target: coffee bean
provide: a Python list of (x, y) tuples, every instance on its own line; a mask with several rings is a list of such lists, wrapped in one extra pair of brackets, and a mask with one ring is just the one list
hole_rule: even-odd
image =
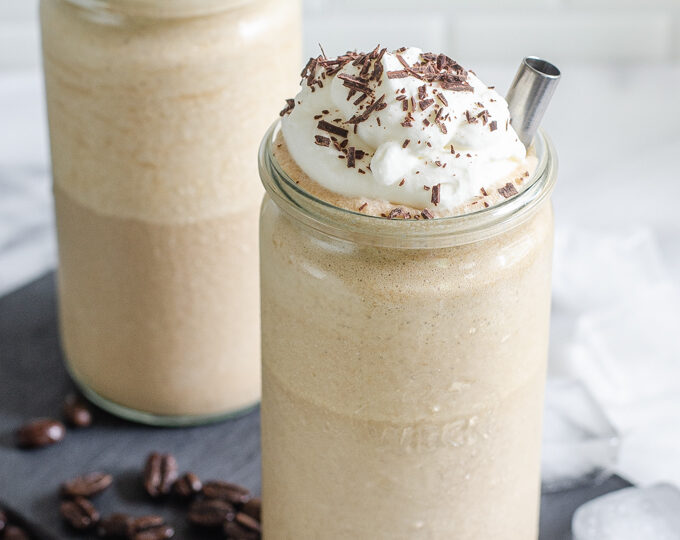
[(172, 486), (178, 475), (178, 469), (176, 460), (171, 454), (161, 454), (154, 452), (148, 456), (144, 471), (144, 488), (151, 497), (158, 497), (169, 493)]
[(98, 531), (98, 535), (105, 538), (127, 538), (134, 533), (134, 518), (126, 514), (119, 513), (115, 513), (100, 520)]
[(69, 394), (65, 399), (63, 406), (63, 414), (68, 424), (74, 427), (87, 427), (91, 425), (92, 421), (92, 414), (90, 410), (83, 400), (79, 398), (76, 394)]
[(101, 516), (92, 503), (84, 497), (77, 497), (72, 500), (66, 500), (61, 503), (60, 511), (63, 518), (74, 528), (80, 530), (86, 530), (96, 525)]
[(242, 512), (238, 512), (234, 520), (248, 530), (255, 531), (261, 533), (261, 526), (259, 521), (248, 515)]
[(88, 474), (75, 478), (62, 484), (61, 489), (62, 496), (67, 497), (75, 497), (79, 496), (86, 497), (91, 497), (103, 491), (111, 485), (113, 478), (110, 474), (99, 472), (93, 472)]
[(29, 534), (23, 529), (17, 526), (13, 525), (7, 525), (4, 530), (4, 534), (2, 536), (2, 540), (30, 540)]
[(241, 510), (244, 514), (248, 515), (255, 519), (259, 522), (261, 522), (261, 498), (253, 498), (243, 506)]
[(18, 446), (25, 448), (35, 448), (42, 447), (59, 442), (65, 437), (65, 427), (61, 422), (51, 419), (44, 418), (32, 421), (21, 427), (16, 434)]
[(162, 516), (156, 515), (141, 516), (143, 517), (134, 518), (132, 525), (132, 529), (135, 533), (144, 531), (159, 527), (165, 524), (165, 520)]
[(132, 540), (161, 540), (168, 539), (174, 537), (175, 531), (173, 528), (167, 525), (163, 525), (149, 529), (136, 533), (132, 536)]
[(202, 499), (194, 502), (190, 507), (188, 514), (189, 521), (195, 525), (206, 527), (218, 527), (228, 520), (233, 520), (235, 517), (235, 509), (231, 504), (223, 500), (217, 499)]
[(261, 533), (257, 531), (249, 529), (236, 521), (229, 521), (224, 523), (223, 527), (223, 531), (227, 539), (232, 540), (261, 540)]
[(0, 537), (2, 533), (2, 532), (6, 527), (8, 523), (8, 519), (7, 516), (4, 511), (0, 510)]
[(203, 487), (203, 494), (207, 497), (213, 499), (221, 499), (233, 504), (243, 504), (249, 501), (252, 497), (249, 490), (239, 485), (221, 481), (211, 481), (205, 483)]
[(173, 492), (180, 498), (188, 499), (201, 492), (202, 487), (202, 483), (197, 475), (189, 472), (182, 475), (175, 483), (173, 487)]

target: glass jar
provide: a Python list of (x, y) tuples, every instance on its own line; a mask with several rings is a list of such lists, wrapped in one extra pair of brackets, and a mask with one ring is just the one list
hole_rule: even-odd
[(267, 192), (261, 209), (260, 234), (263, 369), (262, 436), (263, 527), (267, 539), (388, 539), (525, 540), (538, 537), (539, 475), (542, 406), (548, 342), (553, 217), (549, 197), (556, 179), (556, 158), (549, 140), (540, 133), (535, 140), (539, 165), (526, 190), (499, 205), (463, 216), (430, 220), (387, 220), (334, 207), (302, 191), (278, 164), (271, 150), (278, 126), (269, 130), (260, 149), (260, 175)]
[(280, 96), (294, 92), (300, 56), (300, 8), (298, 0), (41, 0), (42, 40), (59, 249), (58, 287), (61, 340), (69, 372), (88, 397), (112, 413), (142, 422), (167, 425), (192, 424), (221, 418), (253, 406), (260, 397), (260, 368), (257, 220), (261, 191), (254, 158), (262, 132), (277, 114)]

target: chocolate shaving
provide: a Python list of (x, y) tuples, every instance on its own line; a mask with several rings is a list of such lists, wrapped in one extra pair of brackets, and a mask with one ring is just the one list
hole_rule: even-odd
[(402, 145), (402, 148), (406, 148), (409, 144), (410, 143), (410, 139), (405, 139)]
[(399, 207), (395, 207), (390, 211), (388, 215), (387, 214), (388, 219), (392, 219), (399, 218), (406, 219), (410, 218), (410, 213), (404, 210), (403, 208)]
[(286, 116), (284, 115), (288, 114), (294, 109), (295, 105), (295, 100), (291, 98), (290, 99), (286, 99), (286, 106), (279, 113), (281, 117)]
[(387, 105), (384, 103), (385, 95), (384, 93), (383, 95), (368, 106), (364, 112), (359, 115), (354, 116), (348, 120), (348, 123), (353, 124), (357, 124), (364, 121), (368, 119), (368, 118), (372, 112), (384, 109)]
[(368, 204), (369, 203), (365, 202), (358, 208), (359, 211), (363, 211), (363, 209), (365, 209)]
[(372, 95), (373, 91), (372, 90), (364, 79), (343, 73), (337, 76), (343, 81), (343, 86), (355, 91), (363, 93)]
[(357, 149), (355, 151), (355, 156), (357, 160), (361, 160), (365, 155), (365, 153), (363, 150)]
[(489, 127), (490, 131), (495, 131), (497, 128), (497, 122), (494, 120), (489, 123)]
[(475, 123), (478, 121), (476, 117), (472, 115), (471, 114), (469, 110), (466, 110), (465, 112), (465, 116), (468, 123), (473, 124), (471, 123)]
[(368, 97), (368, 94), (364, 93), (352, 103), (355, 105), (357, 105), (363, 101)]
[(421, 214), (424, 219), (432, 219), (434, 218), (434, 214), (428, 209), (426, 208), (421, 211)]
[(432, 192), (431, 201), (435, 206), (439, 204), (440, 200), (440, 190), (441, 184), (437, 184), (432, 187)]
[(355, 147), (351, 145), (348, 149), (347, 156), (347, 167), (350, 168), (354, 168), (355, 166)]
[(448, 106), (448, 103), (446, 99), (442, 93), (438, 93), (437, 96), (437, 98), (441, 101), (444, 106)]
[(483, 186), (480, 190), (483, 196), (488, 196), (488, 194)]
[(448, 90), (457, 91), (468, 91), (472, 93), (473, 89), (466, 81), (465, 83), (459, 82), (455, 82), (443, 81), (440, 83), (441, 87)]
[(409, 76), (409, 72), (406, 70), (398, 70), (394, 71), (387, 71), (386, 73), (388, 78), (391, 79), (396, 79), (405, 78)]
[(419, 100), (419, 106), (422, 112), (423, 111), (425, 110), (434, 103), (434, 100), (430, 98), (430, 99)]
[(329, 147), (330, 143), (331, 142), (329, 138), (324, 136), (319, 135), (315, 135), (315, 144), (319, 145), (320, 146)]
[(348, 134), (348, 130), (335, 125), (328, 122), (322, 119), (317, 125), (318, 129), (341, 136), (341, 137), (346, 138)]
[(517, 194), (518, 193), (514, 185), (513, 184), (508, 182), (506, 185), (498, 189), (497, 191), (506, 199)]

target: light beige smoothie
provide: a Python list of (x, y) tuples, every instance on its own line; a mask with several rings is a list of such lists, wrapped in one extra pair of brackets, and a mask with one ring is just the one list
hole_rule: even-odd
[[(62, 344), (69, 369), (82, 387), (112, 405), (157, 416), (160, 422), (173, 417), (205, 417), (233, 412), (255, 404), (260, 396), (257, 216), (262, 191), (257, 181), (255, 158), (260, 135), (276, 113), (279, 96), (294, 89), (300, 50), (299, 6), (296, 0), (145, 0), (93, 1), (41, 0), (41, 15), (45, 77), (50, 130), (59, 251), (59, 308)], [(275, 53), (277, 61), (262, 69), (262, 57)]]
[[(350, 118), (332, 98), (321, 117), (348, 130), (346, 139), (327, 160), (322, 150), (308, 149), (323, 166), (317, 168), (300, 153), (306, 139), (328, 135), (324, 130), (305, 132), (306, 101), (321, 103), (318, 85), (313, 97), (304, 87), (296, 99), (297, 119), (287, 110), (280, 133), (269, 132), (261, 150), (261, 175), (268, 192), (261, 210), (261, 284), (263, 344), (262, 455), (264, 537), (268, 540), (537, 540), (538, 529), (541, 414), (548, 340), (553, 222), (549, 196), (555, 173), (548, 142), (524, 155), (514, 144), (514, 131), (506, 136), (507, 156), (499, 150), (487, 155), (464, 130), (479, 128), (466, 120), (445, 135), (467, 139), (468, 146), (454, 140), (456, 152), (470, 153), (481, 176), (470, 173), (459, 182), (484, 183), (472, 198), (460, 195), (458, 181), (440, 176), (442, 199), (419, 195), (434, 173), (423, 162), (445, 160), (429, 147), (391, 156), (405, 182), (388, 183), (380, 162), (384, 147), (407, 137), (390, 120), (391, 106), (381, 110), (381, 120), (354, 134)], [(350, 163), (344, 149), (363, 145), (372, 177), (364, 175), (355, 182), (365, 195), (353, 191), (355, 179), (344, 174)], [(376, 101), (389, 83), (382, 77), (369, 83)], [(354, 76), (363, 67), (345, 63), (339, 73)], [(454, 112), (467, 96), (445, 95)], [(475, 91), (473, 102), (500, 98)], [(336, 72), (323, 78), (324, 88), (335, 84)], [(462, 178), (465, 166), (446, 161)], [(409, 139), (426, 141), (426, 130)], [(332, 61), (317, 69), (317, 79)], [(441, 88), (437, 79), (427, 89)], [(493, 160), (509, 160), (504, 168)], [(386, 74), (393, 58), (384, 62)]]

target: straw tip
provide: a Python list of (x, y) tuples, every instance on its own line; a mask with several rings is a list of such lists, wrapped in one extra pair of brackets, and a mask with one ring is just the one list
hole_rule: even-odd
[(523, 59), (524, 65), (531, 70), (544, 77), (552, 79), (559, 79), (561, 75), (560, 70), (552, 63), (542, 58), (534, 56), (528, 56)]

